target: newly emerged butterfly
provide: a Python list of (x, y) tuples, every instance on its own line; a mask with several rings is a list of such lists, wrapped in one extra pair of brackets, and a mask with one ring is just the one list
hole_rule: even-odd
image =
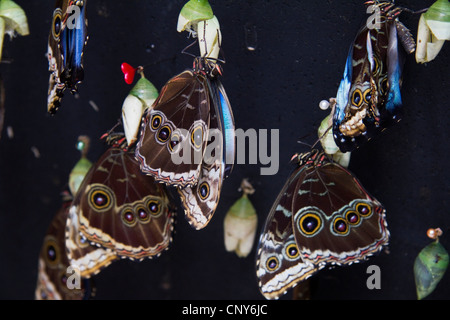
[(224, 89), (218, 77), (221, 71), (219, 65), (203, 58), (196, 58), (192, 70), (187, 70), (169, 80), (162, 89), (152, 108), (146, 111), (142, 124), (140, 139), (136, 148), (136, 156), (143, 172), (166, 184), (178, 186), (189, 222), (197, 229), (203, 228), (210, 220), (219, 200), (220, 192), (223, 180), (228, 176), (233, 167), (235, 147), (234, 134), (234, 120), (230, 104)]
[(401, 9), (388, 2), (368, 1), (367, 4), (372, 5), (378, 17), (377, 25), (366, 24), (358, 33), (350, 48), (345, 67), (343, 78), (338, 89), (333, 118), (333, 133), (335, 141), (342, 152), (352, 151), (385, 129), (397, 122), (401, 119), (402, 105), (401, 91), (402, 81), (402, 72), (404, 61), (402, 49), (398, 46), (399, 39), (410, 54), (415, 49), (414, 41), (408, 30), (398, 19)]
[(49, 113), (54, 114), (60, 106), (64, 91), (69, 89), (72, 93), (77, 91), (78, 84), (84, 79), (83, 56), (84, 49), (88, 39), (87, 30), (86, 4), (88, 0), (57, 0), (55, 6), (50, 33), (48, 40), (48, 50), (47, 54), (50, 74), (47, 105)]
[(315, 150), (299, 156), (299, 166), (291, 175), (279, 194), (270, 211), (258, 244), (256, 272), (259, 279), (260, 292), (268, 299), (276, 299), (301, 281), (306, 279), (327, 265), (346, 265), (366, 259), (387, 244), (389, 237), (384, 208), (378, 201), (367, 193), (360, 183), (348, 170), (337, 164), (329, 161), (325, 154)]

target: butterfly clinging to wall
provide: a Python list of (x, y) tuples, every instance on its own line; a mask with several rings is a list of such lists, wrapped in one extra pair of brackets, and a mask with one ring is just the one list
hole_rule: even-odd
[(337, 164), (329, 161), (324, 153), (314, 150), (298, 157), (299, 165), (291, 175), (272, 206), (260, 237), (257, 253), (256, 271), (261, 293), (268, 299), (278, 298), (288, 290), (309, 277), (327, 265), (347, 265), (366, 259), (387, 244), (389, 238), (384, 207), (364, 189), (360, 183), (348, 170)]
[(402, 102), (401, 93), (403, 64), (404, 64), (403, 50), (399, 45), (399, 39), (409, 54), (415, 50), (414, 40), (406, 27), (399, 21), (398, 15), (403, 11), (390, 2), (367, 1), (367, 5), (372, 5), (377, 16), (376, 23), (372, 25), (368, 22), (358, 33), (350, 48), (345, 67), (343, 78), (338, 89), (333, 117), (333, 133), (335, 141), (342, 152), (351, 151), (361, 145), (401, 119), (402, 111)]
[(83, 54), (88, 39), (87, 30), (86, 4), (88, 0), (57, 0), (53, 14), (51, 28), (48, 40), (48, 50), (47, 55), (49, 63), (49, 71), (51, 72), (49, 82), (47, 109), (49, 113), (54, 114), (60, 106), (63, 95), (66, 89), (71, 91), (72, 93), (77, 91), (78, 84), (84, 79)]

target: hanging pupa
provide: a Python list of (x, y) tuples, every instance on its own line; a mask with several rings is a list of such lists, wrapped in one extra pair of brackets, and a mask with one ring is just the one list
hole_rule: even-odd
[(425, 63), (434, 60), (440, 51), (446, 40), (450, 40), (450, 2), (447, 0), (438, 0), (424, 13), (421, 16), (419, 22), (417, 38), (416, 61), (419, 63)]
[(6, 33), (12, 38), (17, 34), (23, 36), (29, 35), (29, 28), (26, 15), (23, 9), (13, 1), (9, 0), (1, 0), (0, 3), (0, 59), (1, 61), (4, 36)]
[(69, 175), (69, 188), (72, 195), (74, 197), (85, 176), (91, 167), (92, 163), (86, 156), (89, 149), (90, 142), (90, 138), (87, 136), (79, 136), (77, 144), (77, 148), (81, 153), (81, 157), (79, 161), (75, 165), (71, 171)]
[(334, 111), (333, 109), (336, 103), (336, 98), (330, 98), (329, 101), (323, 100), (319, 103), (319, 107), (323, 110), (326, 110), (331, 107), (331, 112), (321, 123), (318, 129), (318, 136), (320, 140), (323, 149), (326, 154), (343, 167), (348, 168), (350, 160), (351, 152), (341, 152), (339, 148), (336, 144), (334, 140), (332, 129), (333, 120), (332, 115)]
[(254, 188), (251, 185), (245, 178), (241, 184), (242, 196), (231, 206), (226, 215), (224, 221), (224, 240), (226, 249), (229, 253), (233, 251), (240, 257), (247, 257), (253, 246), (255, 236), (257, 227), (257, 215), (254, 207), (248, 197), (255, 192)]
[(196, 27), (198, 22), (201, 21), (212, 19), (214, 16), (213, 12), (208, 0), (189, 0), (183, 7), (180, 12), (178, 19), (177, 27), (177, 31), (180, 32), (187, 30), (191, 30)]
[(417, 297), (419, 300), (423, 299), (432, 293), (445, 274), (449, 263), (449, 257), (448, 253), (440, 243), (438, 238), (442, 233), (441, 229), (430, 229), (427, 233), (429, 237), (435, 239), (435, 241), (431, 243), (421, 250), (414, 262), (414, 274), (416, 287)]
[(141, 77), (125, 99), (122, 106), (122, 118), (124, 130), (128, 145), (129, 146), (135, 143), (137, 139), (138, 131), (140, 127), (141, 119), (146, 109), (151, 107), (158, 96), (158, 91), (154, 85), (146, 78), (141, 68), (138, 68), (138, 72), (140, 73)]
[(213, 12), (208, 0), (191, 0), (186, 3), (180, 12), (178, 19), (177, 28), (177, 32), (188, 31), (194, 38), (198, 37), (199, 48), (201, 56), (207, 58), (214, 60), (217, 60), (220, 52), (220, 45), (222, 40), (219, 21)]

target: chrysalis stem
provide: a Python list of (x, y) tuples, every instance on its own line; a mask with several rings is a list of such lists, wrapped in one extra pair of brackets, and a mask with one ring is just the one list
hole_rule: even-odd
[(77, 149), (81, 152), (81, 156), (84, 157), (87, 155), (89, 149), (90, 143), (90, 138), (87, 136), (79, 136), (77, 144)]
[(244, 195), (250, 195), (254, 193), (255, 191), (254, 187), (252, 186), (248, 180), (249, 179), (243, 179), (241, 183), (240, 190), (241, 191), (242, 191)]
[(137, 73), (139, 73), (143, 79), (144, 77), (145, 79), (144, 71), (144, 67), (142, 66), (138, 66), (136, 69)]
[(436, 240), (437, 243), (439, 241), (439, 237), (442, 236), (443, 232), (440, 228), (431, 228), (427, 230), (427, 236), (431, 239)]

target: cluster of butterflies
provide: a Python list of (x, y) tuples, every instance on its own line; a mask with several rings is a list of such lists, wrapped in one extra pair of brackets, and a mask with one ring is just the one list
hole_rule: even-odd
[[(111, 139), (112, 145), (91, 168), (73, 197), (66, 201), (50, 227), (44, 243), (39, 261), (39, 278), (36, 298), (85, 298), (87, 290), (67, 290), (65, 273), (68, 265), (78, 265), (85, 280), (119, 258), (141, 259), (159, 255), (170, 243), (175, 209), (165, 186), (176, 186), (188, 220), (195, 229), (207, 226), (217, 206), (223, 181), (232, 170), (233, 165), (225, 160), (234, 158), (234, 122), (230, 104), (219, 78), (221, 68), (217, 60), (203, 56), (194, 60), (194, 66), (169, 80), (162, 89), (154, 103), (144, 110), (138, 141), (123, 148), (118, 139)], [(366, 191), (354, 175), (323, 152), (312, 150), (294, 157), (298, 165), (282, 189), (270, 211), (260, 237), (257, 251), (256, 272), (261, 293), (268, 299), (277, 298), (327, 265), (347, 265), (364, 260), (380, 250), (388, 243), (389, 236), (384, 206)], [(350, 49), (332, 113), (332, 133), (335, 143), (342, 152), (352, 151), (401, 119), (402, 104), (400, 91), (404, 54), (400, 42), (408, 54), (414, 51), (414, 39), (397, 17), (403, 10), (390, 2), (367, 1), (380, 12), (379, 27), (375, 28), (365, 25), (358, 33)], [(68, 1), (58, 0), (49, 41), (48, 57), (51, 71), (48, 104), (48, 111), (53, 114), (59, 107), (64, 89), (75, 91), (83, 75), (83, 49), (87, 40), (85, 9), (86, 1)], [(83, 20), (78, 22), (78, 28), (67, 28), (67, 7), (79, 5)], [(172, 157), (181, 151), (188, 161), (175, 164)], [(83, 288), (90, 288), (90, 284), (85, 282)]]
[[(82, 176), (82, 182), (70, 192), (48, 230), (40, 253), (38, 282), (35, 295), (37, 299), (86, 299), (92, 291), (92, 284), (89, 279), (116, 260), (122, 258), (140, 260), (159, 256), (169, 245), (172, 239), (174, 216), (177, 212), (167, 186), (176, 187), (188, 221), (194, 229), (204, 228), (210, 221), (218, 204), (223, 181), (231, 172), (233, 163), (226, 163), (226, 159), (234, 159), (234, 120), (230, 104), (219, 77), (222, 72), (219, 60), (204, 56), (195, 58), (193, 67), (171, 78), (163, 87), (153, 104), (144, 106), (142, 114), (138, 114), (141, 127), (138, 139), (129, 139), (123, 134), (111, 132), (107, 134), (108, 148), (103, 154)], [(83, 76), (83, 48), (87, 41), (86, 1), (67, 1), (56, 1), (49, 41), (48, 57), (51, 74), (48, 95), (48, 112), (54, 114), (60, 105), (65, 90), (75, 91)], [(79, 288), (67, 288), (70, 281), (67, 271), (68, 266), (76, 268), (83, 281)], [(81, 28), (69, 28), (67, 23), (75, 10), (81, 13), (81, 18), (75, 25)], [(180, 163), (173, 163), (176, 156), (183, 158)], [(126, 82), (130, 80), (126, 72)], [(72, 9), (78, 5), (79, 10)]]

